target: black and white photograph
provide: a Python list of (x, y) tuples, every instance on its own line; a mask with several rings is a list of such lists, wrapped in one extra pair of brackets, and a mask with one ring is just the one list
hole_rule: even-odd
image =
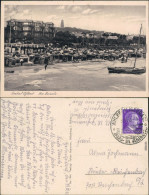
[(146, 33), (147, 35), (147, 10), (145, 5), (109, 5), (82, 3), (59, 3), (55, 4), (8, 4), (4, 4), (4, 15), (3, 19), (4, 41), (4, 90), (7, 91), (114, 91), (146, 91), (147, 61), (147, 48), (146, 44), (147, 40)]

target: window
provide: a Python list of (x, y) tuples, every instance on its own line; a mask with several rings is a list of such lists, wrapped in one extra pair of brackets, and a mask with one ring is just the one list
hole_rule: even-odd
[(7, 23), (12, 26), (15, 25), (15, 22), (14, 22), (10, 21), (12, 22)]
[(26, 25), (30, 24), (27, 22), (22, 23), (25, 25)]
[(16, 26), (14, 26), (14, 30), (19, 30), (17, 31), (21, 30), (20, 27)]
[(40, 27), (41, 25), (41, 23), (35, 23), (36, 28), (37, 27)]
[(23, 30), (26, 31), (30, 31), (32, 29), (29, 27), (23, 27)]
[(27, 36), (29, 33), (28, 32), (24, 32), (24, 36)]
[(40, 33), (35, 33), (35, 37), (40, 37)]
[(49, 32), (49, 30), (46, 26), (45, 31), (45, 32)]
[(35, 27), (35, 31), (40, 31), (40, 27)]

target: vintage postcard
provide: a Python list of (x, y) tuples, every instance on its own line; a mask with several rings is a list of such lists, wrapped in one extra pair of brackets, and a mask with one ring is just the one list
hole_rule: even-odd
[(2, 15), (1, 20), (1, 76), (2, 80), (1, 85), (1, 93), (3, 97), (148, 97), (148, 44), (148, 1), (107, 1), (69, 1), (2, 1), (1, 11)]
[(1, 195), (20, 195), (35, 194), (62, 195), (66, 194), (75, 195), (91, 194), (106, 195), (148, 195), (148, 134), (148, 99), (146, 98), (39, 98), (22, 98), (2, 98), (1, 103)]

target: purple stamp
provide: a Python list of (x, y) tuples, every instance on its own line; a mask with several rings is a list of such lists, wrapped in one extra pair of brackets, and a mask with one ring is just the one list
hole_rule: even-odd
[(142, 109), (123, 109), (123, 129), (122, 129), (124, 134), (142, 134)]
[(142, 141), (146, 136), (148, 132), (148, 120), (146, 115), (141, 108), (134, 108), (130, 107), (125, 108), (123, 107), (119, 109), (112, 115), (110, 126), (111, 127), (111, 131), (116, 140), (123, 144), (130, 145), (136, 144)]

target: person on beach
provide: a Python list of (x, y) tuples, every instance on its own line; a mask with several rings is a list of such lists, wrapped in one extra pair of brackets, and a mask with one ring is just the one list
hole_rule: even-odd
[(48, 58), (46, 56), (45, 61), (45, 71), (48, 65)]
[(45, 71), (47, 67), (47, 64), (45, 64)]
[(21, 66), (23, 65), (23, 59), (20, 60)]

